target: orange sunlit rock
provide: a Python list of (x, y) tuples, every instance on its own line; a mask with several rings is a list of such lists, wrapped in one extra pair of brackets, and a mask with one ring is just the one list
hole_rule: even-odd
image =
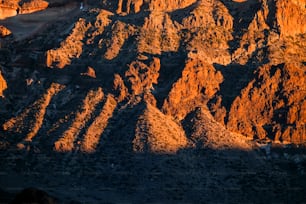
[(11, 35), (12, 33), (9, 29), (4, 26), (1, 26), (0, 24), (0, 37), (5, 37)]
[[(0, 104), (4, 111), (2, 127), (7, 135), (17, 134), (16, 139), (11, 143), (28, 148), (25, 142), (40, 142), (46, 138), (44, 145), (51, 146), (58, 152), (78, 151), (92, 153), (104, 148), (105, 142), (119, 137), (129, 150), (137, 152), (173, 153), (185, 148), (193, 148), (198, 141), (204, 147), (221, 148), (227, 146), (246, 149), (245, 138), (249, 138), (287, 143), (302, 143), (306, 141), (305, 124), (305, 63), (306, 59), (305, 10), (305, 1), (286, 0), (274, 1), (171, 0), (167, 1), (156, 0), (146, 1), (142, 0), (90, 1), (85, 2), (54, 0), (47, 1), (33, 0), (31, 1), (8, 1), (0, 3), (0, 11), (3, 19), (2, 36), (12, 33), (12, 37), (1, 38), (1, 69), (5, 75), (2, 83), (1, 94), (5, 89), (5, 98)], [(13, 17), (17, 11), (26, 14)], [(127, 135), (124, 139), (119, 136)]]
[(135, 137), (133, 141), (133, 150), (136, 152), (141, 152), (164, 153), (174, 153), (183, 148), (187, 146), (187, 139), (185, 135), (184, 130), (170, 117), (163, 114), (157, 109), (149, 104), (146, 104), (146, 108), (143, 113), (137, 121)]
[[(234, 203), (289, 203), (305, 203), (306, 139), (306, 0), (0, 0), (0, 203)], [(26, 184), (43, 189), (22, 189)]]
[(104, 98), (104, 94), (101, 88), (96, 89), (98, 90), (93, 90), (89, 91), (89, 92), (83, 101), (83, 103), (80, 111), (77, 112), (74, 120), (70, 127), (64, 132), (60, 139), (59, 139), (54, 143), (54, 147), (55, 151), (62, 152), (67, 152), (71, 151), (76, 148), (75, 146), (75, 142), (78, 138), (80, 131), (85, 127), (87, 120), (88, 122), (91, 118), (92, 114), (96, 107), (102, 100)]
[(32, 0), (28, 2), (25, 2), (22, 4), (20, 9), (19, 14), (26, 14), (35, 12), (43, 10), (47, 8), (49, 4), (47, 1), (41, 0)]
[(85, 19), (80, 18), (76, 23), (74, 27), (72, 32), (64, 42), (62, 42), (60, 48), (47, 51), (46, 56), (47, 54), (46, 66), (51, 67), (63, 68), (71, 63), (71, 60), (75, 58), (79, 58), (82, 53), (83, 42), (82, 41), (85, 36), (86, 31), (89, 29), (90, 25), (86, 23)]
[(1, 70), (0, 73), (0, 97), (3, 97), (3, 93), (7, 88), (7, 84), (4, 78), (1, 73)]

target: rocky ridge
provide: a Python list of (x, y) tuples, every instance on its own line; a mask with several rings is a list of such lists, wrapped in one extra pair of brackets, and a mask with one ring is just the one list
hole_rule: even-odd
[[(118, 109), (126, 103), (137, 103), (142, 100), (160, 110), (162, 114), (168, 115), (170, 121), (177, 121), (179, 126), (186, 116), (198, 107), (208, 106), (216, 121), (230, 130), (252, 138), (269, 139), (276, 141), (303, 143), (305, 139), (305, 120), (303, 111), (305, 103), (305, 39), (305, 2), (287, 1), (248, 1), (239, 3), (218, 0), (178, 1), (119, 1), (101, 3), (99, 8), (91, 9), (92, 2), (87, 2), (88, 11), (81, 13), (79, 19), (70, 26), (68, 33), (53, 33), (63, 40), (59, 44), (53, 40), (54, 46), (42, 53), (40, 59), (45, 54), (45, 68), (39, 70), (37, 79), (28, 79), (40, 81), (46, 71), (51, 73), (57, 69), (64, 69), (62, 76), (69, 91), (73, 92), (73, 86), (101, 86), (108, 93), (114, 94)], [(32, 49), (46, 49), (39, 46), (46, 43), (42, 37), (32, 37)], [(89, 79), (85, 73), (86, 66), (90, 66), (96, 78)], [(80, 74), (71, 85), (71, 76)], [(3, 71), (9, 79), (8, 66)], [(35, 6), (36, 1), (23, 4)], [(12, 88), (8, 87), (7, 97), (9, 97)], [(49, 79), (44, 82), (45, 86), (53, 80)], [(16, 128), (9, 129), (4, 126), (8, 133)], [(9, 122), (9, 114), (3, 117)], [(293, 21), (295, 29), (290, 27)], [(18, 107), (27, 111), (27, 107)], [(45, 129), (51, 128), (46, 124)], [(18, 42), (17, 45), (27, 42)], [(24, 64), (25, 68), (30, 64)]]
[(0, 176), (0, 186), (24, 186), (17, 182), (24, 180), (31, 184), (53, 189), (54, 194), (61, 199), (78, 200), (88, 203), (115, 202), (196, 202), (251, 202), (286, 202), (291, 201), (302, 202), (305, 192), (303, 180), (305, 176), (306, 108), (306, 35), (305, 30), (306, 20), (305, 1), (287, 0), (232, 0), (132, 0), (98, 1), (89, 0), (81, 2), (57, 0), (31, 1), (3, 1), (0, 5), (1, 44), (0, 56), (0, 140), (1, 172), (10, 172)]

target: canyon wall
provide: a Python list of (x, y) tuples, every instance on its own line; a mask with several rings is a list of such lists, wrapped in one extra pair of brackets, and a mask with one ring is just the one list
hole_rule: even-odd
[[(12, 57), (5, 67), (8, 84), (14, 84), (16, 77), (20, 78), (20, 84), (27, 92), (28, 99), (23, 101), (13, 93), (18, 92), (11, 87), (4, 95), (10, 97), (10, 102), (17, 100), (10, 113), (6, 113), (3, 126), (7, 135), (17, 134), (16, 138), (23, 138), (22, 133), (18, 129), (26, 130), (32, 127), (40, 127), (34, 130), (38, 143), (45, 137), (51, 134), (55, 137), (46, 142), (54, 151), (65, 152), (73, 151), (94, 152), (105, 145), (102, 138), (124, 140), (132, 151), (141, 152), (172, 153), (188, 147), (193, 148), (197, 140), (204, 145), (220, 142), (220, 146), (232, 145), (245, 146), (243, 142), (246, 138), (302, 144), (306, 142), (305, 121), (306, 98), (305, 65), (306, 58), (305, 9), (305, 1), (281, 0), (239, 1), (205, 0), (173, 0), (169, 1), (151, 0), (120, 0), (116, 1), (86, 2), (86, 10), (73, 9), (74, 16), (47, 25), (28, 41), (15, 42), (14, 52), (19, 58), (27, 59), (21, 70), (16, 67), (18, 57)], [(25, 121), (28, 116), (23, 116), (23, 111), (35, 111), (45, 119)], [(56, 85), (56, 91), (49, 91), (53, 84), (60, 84), (65, 86)], [(39, 57), (44, 58), (42, 64), (36, 63)], [(13, 145), (21, 142), (10, 139)], [(46, 104), (41, 102), (48, 95)], [(23, 51), (21, 47), (27, 47), (29, 51)], [(33, 2), (32, 7), (41, 8)], [(13, 125), (8, 124), (16, 118)], [(20, 70), (15, 72), (7, 70)]]

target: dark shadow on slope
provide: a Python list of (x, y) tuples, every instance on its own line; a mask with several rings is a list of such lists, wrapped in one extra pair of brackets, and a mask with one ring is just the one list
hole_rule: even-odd
[[(120, 141), (113, 140), (113, 148), (105, 148), (99, 153), (90, 155), (84, 154), (62, 154), (53, 152), (49, 157), (44, 157), (40, 154), (30, 152), (22, 156), (25, 162), (22, 164), (14, 162), (18, 158), (3, 158), (3, 152), (0, 152), (2, 158), (1, 163), (6, 160), (7, 165), (1, 165), (0, 183), (3, 190), (9, 193), (15, 193), (29, 186), (38, 186), (50, 195), (58, 198), (60, 202), (68, 203), (73, 201), (84, 203), (205, 203), (285, 203), (289, 202), (298, 203), (304, 202), (306, 174), (301, 172), (306, 169), (306, 163), (296, 164), (293, 159), (286, 159), (283, 153), (293, 156), (298, 152), (291, 153), (284, 149), (272, 149), (270, 153), (278, 155), (271, 160), (266, 160), (263, 150), (255, 150), (248, 152), (237, 149), (218, 150), (210, 149), (184, 149), (173, 155), (163, 155), (148, 153), (134, 153), (120, 146)], [(9, 166), (13, 161), (19, 168), (13, 168)], [(0, 197), (1, 203), (4, 197)]]
[(56, 203), (55, 198), (52, 197), (45, 192), (41, 190), (34, 188), (26, 188), (17, 194), (14, 199), (9, 203), (11, 204), (30, 203), (39, 203), (50, 204), (54, 204)]
[(183, 127), (185, 133), (188, 139), (191, 139), (191, 136), (194, 131), (193, 128), (193, 120), (196, 116), (196, 111), (192, 111), (186, 115), (184, 119), (181, 123)]
[(104, 131), (101, 137), (99, 144), (97, 148), (97, 152), (104, 152), (109, 150), (123, 156), (131, 154), (133, 151), (132, 145), (135, 134), (136, 125), (139, 118), (143, 113), (146, 107), (146, 105), (143, 101), (138, 104), (129, 106), (124, 109), (115, 109), (113, 116), (108, 122), (108, 125)]
[[(68, 86), (68, 87), (53, 97), (49, 105), (46, 110), (43, 124), (39, 131), (32, 141), (29, 145), (37, 146), (41, 146), (42, 151), (49, 151), (54, 148), (54, 143), (59, 139), (60, 139), (64, 132), (70, 128), (73, 122), (75, 122), (76, 110), (82, 110), (83, 105), (83, 101), (90, 90), (95, 90), (97, 89), (80, 89), (74, 86)], [(75, 137), (74, 146), (75, 148), (77, 142), (82, 140), (84, 134), (86, 130), (89, 126), (94, 120), (101, 111), (105, 102), (105, 96), (104, 99), (97, 104), (91, 114), (89, 119), (84, 126)], [(65, 103), (61, 102), (66, 100), (64, 98), (70, 97), (71, 93), (73, 97)], [(53, 135), (50, 138), (46, 137), (48, 135)]]
[[(226, 109), (228, 114), (229, 112), (232, 104), (235, 99), (235, 98), (239, 96), (243, 88), (245, 88), (251, 80), (253, 76), (253, 72), (254, 70), (247, 66), (245, 66), (237, 64), (233, 64), (226, 66), (221, 65), (217, 64), (213, 64), (216, 70), (221, 72), (223, 76), (224, 80), (220, 86), (220, 91), (216, 94), (222, 96), (222, 107), (223, 105)], [(227, 118), (226, 117), (225, 122), (226, 123), (227, 122)]]
[(234, 19), (234, 21), (233, 40), (229, 42), (230, 49), (230, 53), (232, 53), (239, 47), (239, 43), (241, 38), (248, 28), (249, 25), (254, 18), (256, 13), (260, 9), (261, 5), (260, 1), (258, 0), (252, 1), (254, 0), (249, 0), (245, 2), (241, 3), (225, 0), (221, 0), (221, 1), (228, 9), (231, 15)]
[(114, 59), (110, 60), (103, 59), (95, 65), (98, 67), (97, 72), (97, 78), (100, 78), (100, 83), (104, 88), (110, 92), (113, 88), (114, 75), (119, 74), (120, 76), (124, 76), (128, 68), (128, 65), (132, 62), (137, 58), (137, 45), (135, 44), (135, 40), (136, 36), (130, 36), (125, 42), (121, 48), (119, 53), (118, 54)]
[(195, 126), (195, 121), (197, 118), (197, 109), (192, 111), (186, 115), (184, 119), (183, 119), (181, 123), (185, 133), (188, 139), (192, 141), (195, 145), (195, 149), (196, 151), (201, 149), (203, 144), (205, 144), (206, 140), (206, 135), (202, 135), (201, 139), (196, 139), (192, 138), (192, 133), (194, 133), (196, 127)]
[[(0, 112), (1, 117), (0, 122), (9, 119), (9, 117), (13, 117), (15, 112), (20, 111), (20, 106), (25, 105), (30, 105), (35, 100), (31, 99), (28, 99), (27, 97), (26, 101), (23, 97), (24, 94), (29, 95), (29, 91), (26, 86), (26, 74), (24, 69), (20, 69), (20, 71), (15, 71), (17, 72), (17, 78), (10, 77), (10, 74), (14, 73), (14, 70), (11, 69), (6, 67), (2, 67), (1, 72), (2, 70), (2, 75), (6, 81), (7, 85), (7, 89), (3, 91), (3, 95), (6, 97), (0, 99), (2, 107), (0, 108), (3, 108)], [(41, 92), (41, 90), (40, 90), (36, 92), (36, 94)]]
[(171, 12), (170, 14), (172, 21), (175, 21), (181, 24), (182, 24), (183, 20), (186, 16), (189, 16), (192, 11), (199, 5), (201, 1), (199, 0), (189, 6), (185, 8), (181, 9), (177, 9), (177, 10)]
[(81, 1), (75, 0), (65, 0), (67, 1), (59, 0), (47, 0), (48, 4), (49, 3), (48, 7), (50, 8), (57, 7), (61, 7), (69, 5), (73, 3), (77, 3), (75, 2), (79, 3)]
[(155, 87), (154, 86), (155, 90), (153, 93), (157, 101), (157, 108), (161, 108), (164, 102), (164, 101), (169, 94), (173, 85), (181, 76), (183, 70), (185, 66), (185, 61), (187, 57), (186, 53), (180, 49), (179, 50), (178, 52), (163, 52), (160, 57), (159, 55), (161, 65), (159, 73), (158, 83)]
[[(99, 86), (103, 87), (103, 90), (107, 92), (111, 92), (113, 88), (114, 75), (117, 74), (124, 76), (125, 71), (127, 70), (128, 64), (132, 62), (137, 56), (137, 51), (136, 36), (134, 35), (129, 36), (125, 41), (119, 52), (113, 59), (109, 60), (103, 57), (107, 50), (109, 46), (104, 42), (112, 40), (112, 28), (115, 23), (111, 23), (111, 24), (107, 26), (102, 34), (95, 37), (94, 42), (91, 44), (84, 46), (82, 54), (79, 59), (74, 59), (73, 64), (83, 64), (83, 67), (86, 68), (90, 66), (94, 68), (96, 73), (95, 86)], [(101, 48), (98, 48), (98, 44), (101, 39), (104, 41)], [(114, 16), (112, 21), (116, 23), (116, 19), (120, 17)], [(84, 39), (85, 42), (88, 39)], [(91, 81), (89, 78), (89, 84)], [(85, 79), (82, 78), (81, 81)]]
[(127, 15), (123, 16), (115, 16), (116, 20), (117, 20), (121, 21), (127, 24), (139, 26), (143, 26), (146, 18), (149, 17), (150, 12), (148, 11), (142, 11), (138, 13), (131, 13)]
[(268, 46), (269, 36), (269, 32), (266, 28), (263, 32), (264, 34), (264, 38), (263, 45), (261, 48), (257, 48), (252, 54), (252, 55), (249, 60), (248, 59), (247, 65), (253, 68), (257, 68), (259, 66), (264, 64), (268, 64), (270, 62), (270, 58), (269, 54), (270, 54)]
[(275, 28), (276, 30), (275, 26), (275, 22), (277, 21), (276, 17), (277, 19), (276, 14), (276, 2), (274, 1), (268, 1), (267, 4), (268, 4), (269, 14), (268, 12), (267, 22), (270, 28)]

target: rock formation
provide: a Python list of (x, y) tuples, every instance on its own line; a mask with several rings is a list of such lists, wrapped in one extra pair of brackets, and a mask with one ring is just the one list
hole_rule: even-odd
[[(58, 203), (285, 203), (305, 203), (306, 138), (306, 0), (83, 0), (6, 0), (0, 2), (0, 31), (1, 38), (0, 64), (0, 203), (7, 203), (17, 190), (30, 186), (36, 186), (60, 199)], [(34, 189), (26, 190), (17, 197), (16, 203), (20, 203), (19, 197), (27, 202), (48, 202), (48, 195)], [(31, 201), (26, 197), (28, 193), (32, 195)], [(12, 193), (2, 199), (6, 192)]]
[(26, 14), (35, 12), (39, 11), (44, 10), (48, 7), (49, 3), (47, 1), (41, 0), (32, 0), (28, 1), (22, 0), (11, 0), (9, 1), (2, 1), (0, 4), (0, 19), (4, 19), (6, 18), (15, 16), (19, 14)]
[(49, 3), (47, 1), (41, 0), (32, 0), (30, 1), (24, 1), (21, 5), (20, 9), (19, 14), (26, 14), (35, 12), (39, 11), (44, 10), (48, 7)]
[[(174, 152), (190, 143), (183, 126), (192, 113), (199, 114), (205, 118), (209, 117), (209, 124), (219, 123), (215, 127), (223, 131), (222, 137), (235, 137), (240, 134), (252, 138), (267, 139), (284, 142), (302, 143), (306, 142), (305, 125), (305, 64), (306, 58), (305, 35), (305, 1), (284, 0), (276, 1), (265, 0), (255, 1), (187, 0), (180, 1), (138, 0), (119, 1), (85, 2), (89, 9), (82, 12), (78, 9), (73, 12), (74, 16), (61, 22), (49, 23), (51, 27), (42, 28), (32, 37), (30, 42), (18, 41), (14, 46), (16, 56), (33, 59), (22, 66), (27, 67), (34, 63), (33, 70), (38, 69), (42, 70), (35, 79), (43, 84), (35, 84), (33, 79), (27, 86), (39, 86), (48, 87), (39, 99), (31, 97), (28, 103), (18, 103), (14, 117), (7, 116), (2, 126), (7, 134), (24, 133), (28, 135), (22, 140), (27, 141), (35, 135), (54, 133), (57, 137), (50, 142), (55, 151), (64, 152), (78, 150), (85, 152), (93, 152), (100, 147), (99, 141), (106, 130), (109, 135), (118, 133), (109, 122), (122, 115), (127, 107), (139, 107), (140, 104), (146, 103), (146, 108), (137, 115), (138, 120), (131, 123), (129, 128), (134, 129), (134, 138), (130, 140), (131, 146), (135, 151)], [(52, 1), (19, 1), (21, 11), (28, 12), (63, 3)], [(71, 101), (70, 115), (51, 109), (50, 105), (63, 108)], [(23, 78), (29, 83), (29, 73), (18, 73), (18, 77)], [(17, 59), (12, 57), (8, 66), (13, 70)], [(207, 133), (189, 134), (198, 140)], [(59, 97), (65, 93), (69, 94), (64, 103)], [(19, 4), (13, 1), (7, 7), (14, 8)], [(39, 118), (28, 119), (30, 111)], [(31, 51), (27, 52), (21, 49), (24, 45)], [(199, 108), (205, 109), (205, 113), (197, 112)], [(169, 138), (160, 135), (165, 131)], [(9, 80), (13, 79), (7, 71)], [(43, 58), (42, 64), (36, 63)], [(228, 143), (236, 143), (229, 139)], [(62, 120), (68, 122), (63, 125)], [(65, 84), (63, 89), (60, 83)]]
[(0, 37), (4, 38), (5, 37), (11, 35), (12, 33), (9, 29), (4, 26), (0, 25)]
[(306, 103), (305, 98), (305, 65), (301, 64), (279, 64), (281, 65), (272, 66), (266, 65), (258, 69), (254, 79), (250, 82), (246, 88), (241, 91), (241, 96), (236, 98), (231, 107), (229, 118), (228, 126), (230, 129), (248, 136), (262, 139), (268, 137), (275, 140), (290, 141), (297, 143), (303, 143), (305, 140), (305, 107)]
[(17, 10), (19, 6), (18, 5), (18, 0), (14, 0), (16, 1), (1, 1), (0, 6), (0, 19), (5, 19), (5, 18), (17, 15)]
[(1, 73), (1, 70), (0, 72), (0, 97), (3, 97), (3, 93), (7, 88), (7, 84)]
[(183, 148), (187, 146), (187, 139), (183, 130), (179, 125), (168, 116), (166, 116), (149, 104), (146, 104), (146, 108), (143, 113), (140, 117), (137, 122), (135, 137), (133, 141), (133, 147), (134, 151), (139, 152), (167, 153), (174, 153)]

